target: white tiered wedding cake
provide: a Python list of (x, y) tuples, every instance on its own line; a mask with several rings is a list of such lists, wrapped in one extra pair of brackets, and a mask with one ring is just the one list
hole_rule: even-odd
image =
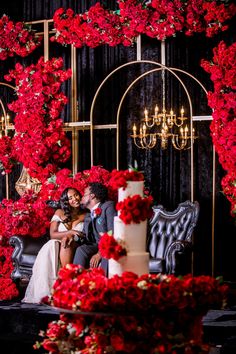
[[(130, 271), (135, 273), (139, 276), (149, 273), (149, 253), (146, 252), (147, 221), (147, 219), (138, 223), (130, 222), (132, 223), (124, 223), (120, 217), (120, 210), (117, 215), (114, 219), (114, 235), (113, 235), (117, 242), (122, 243), (125, 247), (127, 251), (127, 255), (122, 257), (117, 261), (113, 259), (109, 259), (109, 278), (113, 277), (115, 274), (120, 275), (126, 271)], [(123, 201), (130, 197), (137, 196), (137, 195), (143, 197), (144, 181), (127, 181), (127, 188), (119, 188), (118, 193), (118, 203)], [(133, 202), (130, 200), (131, 204)]]

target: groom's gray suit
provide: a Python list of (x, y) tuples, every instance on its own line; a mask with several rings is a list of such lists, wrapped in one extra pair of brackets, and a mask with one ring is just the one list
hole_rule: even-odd
[[(85, 233), (85, 243), (77, 248), (75, 254), (73, 262), (74, 264), (78, 264), (85, 268), (89, 268), (89, 265), (91, 257), (98, 252), (98, 244), (102, 233), (110, 231), (114, 232), (114, 217), (116, 216), (116, 212), (114, 202), (110, 201), (103, 202), (105, 203), (100, 203), (98, 207), (101, 208), (101, 214), (98, 216), (92, 219), (89, 212), (86, 216), (84, 222), (83, 232)], [(108, 262), (106, 259), (102, 259), (101, 266), (104, 270), (106, 275), (108, 275)]]

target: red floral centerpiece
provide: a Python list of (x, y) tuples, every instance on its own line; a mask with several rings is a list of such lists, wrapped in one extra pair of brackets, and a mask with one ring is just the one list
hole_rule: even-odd
[[(201, 329), (202, 330), (201, 318), (211, 308), (223, 308), (227, 297), (227, 288), (222, 284), (221, 280), (206, 276), (193, 277), (189, 275), (179, 278), (172, 276), (146, 274), (140, 277), (133, 273), (127, 271), (121, 276), (117, 275), (110, 279), (106, 278), (101, 269), (85, 270), (75, 265), (67, 265), (59, 271), (58, 278), (54, 284), (51, 296), (44, 299), (46, 303), (71, 313), (61, 315), (60, 320), (51, 322), (46, 331), (40, 333), (44, 338), (41, 343), (36, 343), (35, 348), (42, 347), (51, 353), (63, 353), (68, 354), (72, 352), (89, 353), (103, 353), (107, 352), (116, 353), (169, 353), (200, 353), (204, 349), (207, 353), (209, 348), (202, 343)], [(80, 312), (79, 316), (76, 311)]]

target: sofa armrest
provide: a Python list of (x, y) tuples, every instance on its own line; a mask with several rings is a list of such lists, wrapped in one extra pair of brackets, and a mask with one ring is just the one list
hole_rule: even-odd
[(177, 240), (172, 243), (171, 243), (166, 252), (166, 272), (169, 274), (175, 274), (179, 273), (178, 264), (179, 257), (178, 256), (184, 253), (186, 253), (192, 250), (192, 243), (187, 241), (179, 240)]
[(32, 268), (37, 255), (39, 251), (45, 242), (49, 239), (48, 234), (38, 238), (34, 238), (30, 236), (19, 236), (15, 235), (9, 238), (9, 244), (14, 247), (13, 253), (12, 254), (12, 258), (14, 269), (10, 277), (14, 280), (20, 279), (20, 280), (25, 278), (29, 280), (32, 273)]

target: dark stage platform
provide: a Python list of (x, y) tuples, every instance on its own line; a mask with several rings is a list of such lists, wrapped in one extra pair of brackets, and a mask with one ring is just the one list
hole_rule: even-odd
[(46, 330), (48, 323), (59, 318), (59, 312), (44, 305), (24, 304), (19, 301), (18, 302), (8, 301), (0, 301), (0, 354), (16, 354), (20, 353), (29, 354), (33, 353), (36, 354), (42, 353), (41, 350), (37, 350), (33, 349), (33, 344), (38, 340), (42, 341), (42, 337), (39, 337), (40, 330)]
[[(48, 323), (59, 318), (59, 312), (44, 305), (24, 304), (19, 301), (0, 301), (0, 354), (17, 354), (21, 353), (28, 354), (40, 354), (44, 351), (33, 349), (33, 344), (38, 340), (42, 340), (42, 337), (39, 337), (39, 331), (47, 328)], [(236, 354), (236, 307), (232, 306), (230, 309), (224, 310), (210, 310), (203, 319), (204, 341), (210, 344), (212, 348), (209, 354)], [(139, 354), (145, 354), (143, 353), (136, 353)]]

